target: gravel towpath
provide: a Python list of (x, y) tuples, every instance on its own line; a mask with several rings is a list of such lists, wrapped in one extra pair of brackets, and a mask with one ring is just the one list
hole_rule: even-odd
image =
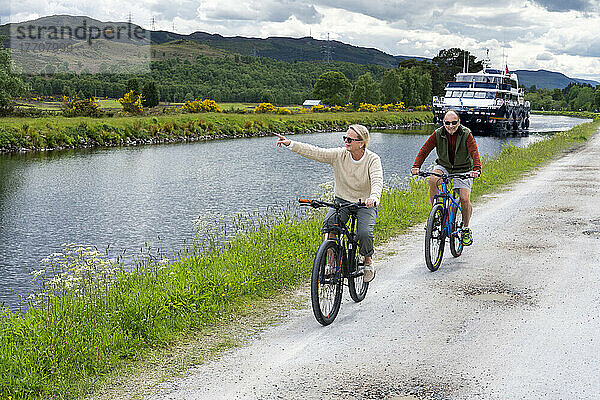
[(455, 260), (447, 248), (442, 265), (436, 273), (428, 272), (423, 259), (423, 224), (378, 249), (378, 272), (365, 300), (358, 304), (353, 303), (345, 290), (341, 312), (330, 327), (321, 327), (312, 316), (307, 295), (305, 308), (291, 311), (284, 321), (263, 331), (247, 344), (190, 371), (187, 377), (159, 385), (149, 399), (540, 399), (600, 398), (600, 136), (598, 132), (583, 146), (563, 156), (503, 191), (483, 199), (476, 205), (472, 222), (475, 243)]

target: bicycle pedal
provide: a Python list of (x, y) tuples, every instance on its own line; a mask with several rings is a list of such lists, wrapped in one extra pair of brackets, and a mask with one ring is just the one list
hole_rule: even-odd
[(358, 270), (351, 273), (350, 276), (350, 277), (354, 278), (359, 277), (364, 275), (364, 268), (362, 268)]

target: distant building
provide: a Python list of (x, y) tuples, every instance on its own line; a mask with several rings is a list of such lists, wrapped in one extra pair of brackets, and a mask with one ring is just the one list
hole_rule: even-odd
[(303, 104), (302, 103), (303, 108), (311, 108), (312, 106), (319, 105), (321, 104), (321, 100), (305, 100)]

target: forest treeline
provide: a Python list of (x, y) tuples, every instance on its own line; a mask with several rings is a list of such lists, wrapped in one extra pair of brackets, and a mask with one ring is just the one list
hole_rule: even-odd
[(431, 95), (442, 95), (445, 82), (461, 69), (465, 52), (472, 59), (470, 70), (474, 71), (480, 66), (468, 52), (456, 48), (442, 51), (430, 62), (411, 59), (400, 62), (398, 68), (391, 69), (375, 64), (358, 64), (346, 62), (292, 62), (280, 61), (269, 58), (236, 55), (229, 57), (212, 57), (200, 55), (193, 59), (174, 58), (152, 61), (150, 74), (139, 75), (107, 73), (87, 74), (61, 73), (24, 77), (33, 94), (40, 96), (69, 96), (78, 95), (83, 98), (94, 97), (120, 98), (127, 90), (127, 81), (138, 78), (142, 83), (150, 80), (155, 82), (159, 90), (161, 101), (179, 102), (200, 98), (208, 98), (222, 102), (268, 102), (276, 104), (297, 104), (314, 97), (314, 85), (319, 77), (329, 71), (341, 72), (354, 85), (368, 86), (372, 90), (367, 97), (372, 100), (405, 102), (407, 107), (431, 103)]
[(525, 100), (530, 100), (531, 108), (535, 110), (558, 111), (588, 111), (595, 112), (600, 109), (600, 86), (594, 87), (588, 84), (576, 84), (572, 83), (562, 89), (557, 89), (537, 88), (533, 86), (526, 91)]

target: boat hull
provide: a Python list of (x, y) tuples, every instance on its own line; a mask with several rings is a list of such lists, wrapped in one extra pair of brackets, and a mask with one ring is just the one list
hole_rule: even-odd
[(444, 115), (448, 110), (453, 110), (457, 112), (462, 124), (470, 129), (474, 135), (485, 136), (496, 136), (500, 137), (509, 136), (524, 136), (528, 135), (529, 120), (529, 108), (522, 105), (510, 106), (504, 105), (496, 108), (488, 107), (459, 107), (435, 105), (433, 108), (434, 120), (435, 123), (441, 123)]

